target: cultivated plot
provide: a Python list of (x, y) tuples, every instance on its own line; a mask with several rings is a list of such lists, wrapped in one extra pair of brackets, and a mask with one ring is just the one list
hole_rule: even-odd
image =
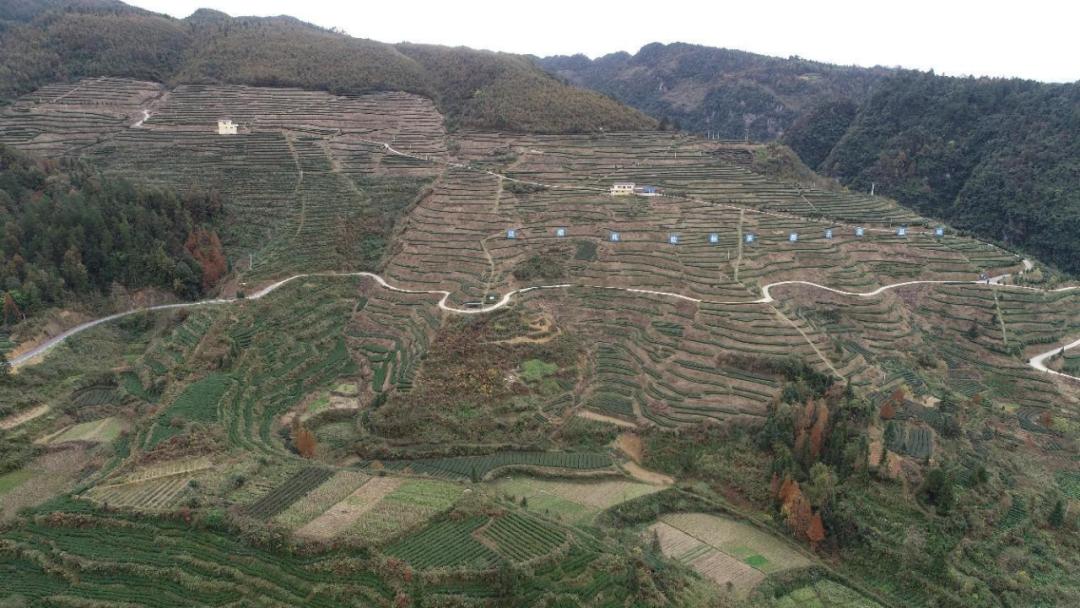
[(660, 521), (649, 528), (650, 533), (655, 533), (665, 554), (686, 563), (703, 575), (724, 587), (730, 582), (743, 597), (769, 574), (810, 565), (812, 561), (790, 544), (749, 524), (722, 516), (699, 513), (678, 513), (663, 516)]
[(529, 510), (550, 515), (573, 522), (587, 521), (600, 511), (632, 499), (662, 490), (663, 486), (652, 485), (638, 482), (616, 479), (569, 481), (516, 476), (508, 479), (500, 479), (493, 485), (497, 490), (514, 498)]

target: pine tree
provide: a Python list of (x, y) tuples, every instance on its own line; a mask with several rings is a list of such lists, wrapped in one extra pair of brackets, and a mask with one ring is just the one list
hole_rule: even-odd
[(1050, 526), (1056, 529), (1061, 528), (1065, 521), (1067, 510), (1065, 503), (1062, 499), (1057, 500), (1053, 509), (1048, 518), (1048, 522)]

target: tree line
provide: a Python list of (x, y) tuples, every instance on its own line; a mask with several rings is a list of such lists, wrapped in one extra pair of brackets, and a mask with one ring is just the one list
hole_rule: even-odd
[(222, 211), (221, 200), (214, 194), (180, 196), (172, 191), (137, 186), (127, 181), (103, 175), (81, 162), (73, 160), (41, 160), (0, 145), (0, 298), (4, 325), (10, 325), (48, 307), (70, 303), (85, 296), (104, 295), (115, 284), (130, 288), (155, 287), (192, 299), (210, 289), (227, 272), (227, 263), (214, 227)]

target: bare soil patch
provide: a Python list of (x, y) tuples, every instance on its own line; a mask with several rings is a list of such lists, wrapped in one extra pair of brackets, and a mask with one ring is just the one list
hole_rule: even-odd
[(50, 410), (48, 405), (42, 405), (36, 406), (11, 415), (0, 420), (0, 429), (9, 430), (38, 417)]
[(637, 425), (626, 420), (602, 414), (589, 410), (579, 410), (576, 415), (588, 419), (596, 421), (610, 423), (625, 428), (637, 429)]
[(664, 474), (648, 470), (633, 462), (626, 462), (621, 467), (634, 478), (644, 482), (656, 485), (673, 485), (675, 482), (674, 478)]
[(296, 536), (319, 540), (329, 540), (348, 530), (358, 519), (373, 508), (383, 498), (399, 487), (403, 482), (401, 478), (385, 477), (373, 477), (343, 500), (331, 507), (325, 512), (296, 530)]
[(615, 446), (621, 451), (639, 465), (642, 461), (644, 445), (639, 435), (633, 433), (621, 433), (616, 439)]

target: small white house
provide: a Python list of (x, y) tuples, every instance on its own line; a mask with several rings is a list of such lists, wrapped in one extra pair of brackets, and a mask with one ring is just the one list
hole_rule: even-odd
[(611, 187), (610, 194), (614, 196), (624, 196), (633, 195), (634, 193), (635, 184), (630, 182), (616, 182)]
[(233, 135), (237, 134), (237, 129), (238, 125), (234, 123), (229, 119), (220, 119), (218, 122), (218, 135)]

